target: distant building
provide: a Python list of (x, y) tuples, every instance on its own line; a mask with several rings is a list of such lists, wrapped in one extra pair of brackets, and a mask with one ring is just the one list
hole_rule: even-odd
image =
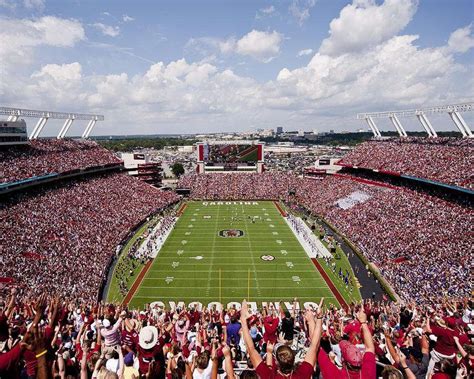
[(276, 130), (276, 134), (279, 135), (283, 133), (283, 127), (277, 127)]
[(259, 133), (263, 137), (272, 137), (274, 133), (273, 129), (266, 129)]
[(136, 152), (132, 153), (121, 153), (121, 158), (124, 162), (124, 166), (130, 176), (133, 176), (149, 184), (153, 185), (157, 187), (161, 186), (162, 180), (162, 167), (160, 162), (153, 162), (149, 153)]

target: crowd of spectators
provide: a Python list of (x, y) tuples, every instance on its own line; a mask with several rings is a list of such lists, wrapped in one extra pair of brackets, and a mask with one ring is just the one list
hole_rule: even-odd
[(352, 304), (346, 308), (326, 307), (322, 298), (319, 304), (303, 308), (296, 298), (288, 309), (275, 302), (261, 308), (253, 308), (244, 300), (241, 306), (223, 307), (204, 307), (181, 303), (171, 308), (163, 308), (155, 303), (138, 310), (119, 305), (80, 301), (76, 297), (67, 300), (41, 295), (35, 300), (19, 300), (16, 288), (12, 288), (11, 294), (1, 299), (0, 322), (0, 377), (11, 378), (19, 377), (45, 379), (50, 378), (170, 378), (202, 379), (233, 378), (302, 378), (331, 379), (335, 378), (446, 379), (472, 378), (474, 374), (474, 304), (469, 300), (439, 302), (429, 307), (408, 303), (404, 305), (366, 300), (363, 304)]
[[(414, 299), (419, 302), (431, 298), (434, 291), (450, 296), (468, 296), (472, 289), (472, 274), (474, 267), (474, 252), (472, 248), (472, 236), (469, 231), (469, 225), (473, 225), (474, 215), (472, 208), (449, 202), (405, 188), (387, 188), (359, 182), (351, 178), (331, 177), (315, 184), (314, 181), (303, 180), (300, 186), (294, 200), (316, 215), (321, 215), (358, 246), (362, 253), (380, 269), (383, 275), (392, 285), (399, 295), (406, 299)], [(338, 199), (349, 199), (354, 193), (365, 194), (368, 198), (345, 209), (338, 204)]]
[(41, 176), (53, 173), (61, 173), (77, 169), (81, 169), (121, 162), (114, 154), (97, 144), (96, 142), (87, 140), (58, 139), (39, 139), (30, 141), (27, 145), (6, 147), (0, 148), (0, 183), (8, 183), (22, 180), (33, 177)]
[(179, 199), (173, 192), (162, 191), (124, 174), (115, 174), (83, 180), (76, 180), (51, 188), (15, 195), (0, 205), (0, 218), (2, 222), (2, 233), (0, 233), (0, 276), (14, 279), (20, 288), (24, 288), (26, 296), (33, 296), (41, 291), (84, 300), (97, 299), (99, 289), (107, 273), (108, 264), (113, 257), (117, 247), (133, 228), (151, 214), (164, 209)]
[(186, 188), (191, 190), (191, 198), (195, 199), (218, 200), (245, 200), (268, 199), (278, 199), (288, 193), (296, 183), (297, 178), (295, 174), (281, 171), (281, 172), (247, 173), (243, 174), (235, 173), (201, 174), (191, 174), (181, 177), (178, 183), (178, 188)]
[[(371, 184), (353, 177), (333, 176), (320, 181), (299, 178), (288, 172), (268, 172), (263, 174), (217, 174), (193, 175), (182, 178), (180, 185), (191, 189), (191, 198), (228, 200), (237, 199), (280, 199), (298, 207), (302, 206), (314, 215), (321, 216), (331, 223), (361, 250), (368, 260), (374, 263), (401, 297), (422, 302), (432, 297), (434, 291), (451, 296), (466, 296), (471, 293), (474, 252), (472, 248), (472, 235), (469, 230), (474, 221), (474, 213), (471, 207), (445, 201), (439, 198), (405, 188), (382, 186), (375, 182)], [(348, 205), (341, 207), (341, 201)]]
[(474, 140), (470, 139), (448, 138), (436, 138), (432, 139), (412, 137), (381, 140), (370, 140), (360, 145), (341, 160), (342, 164), (372, 169), (384, 170), (432, 180), (468, 188), (474, 188)]

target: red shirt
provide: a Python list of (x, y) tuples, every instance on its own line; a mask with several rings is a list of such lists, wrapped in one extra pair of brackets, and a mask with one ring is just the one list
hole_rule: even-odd
[(2, 342), (8, 340), (9, 334), (9, 330), (8, 332), (9, 327), (7, 317), (3, 314), (1, 315), (0, 316), (0, 341)]
[(125, 328), (123, 331), (122, 329), (121, 337), (122, 345), (124, 345), (128, 346), (131, 350), (136, 351), (136, 346), (138, 345), (139, 339), (138, 333), (134, 330), (128, 332)]
[(18, 362), (21, 356), (20, 344), (18, 343), (13, 349), (6, 353), (0, 355), (0, 377), (11, 378), (17, 377), (19, 375), (16, 375), (17, 367)]
[(353, 320), (347, 324), (344, 328), (343, 332), (349, 336), (349, 341), (354, 344), (357, 344), (361, 342), (361, 337), (360, 339), (361, 333), (361, 325), (359, 321), (357, 320)]
[(165, 370), (165, 361), (163, 353), (163, 348), (166, 342), (166, 336), (161, 336), (158, 340), (156, 345), (150, 349), (143, 349), (139, 344), (137, 347), (138, 352), (139, 368), (139, 372), (143, 375), (147, 374), (150, 362), (153, 360), (156, 362), (157, 370)]
[[(258, 374), (259, 378), (264, 379), (270, 378), (275, 379), (288, 379), (288, 376), (282, 375), (279, 371), (275, 371), (266, 365), (267, 364), (263, 361), (258, 365), (256, 369), (256, 373)], [(306, 379), (311, 378), (314, 370), (313, 366), (307, 362), (303, 361), (298, 367), (291, 375), (291, 379)]]
[(267, 316), (264, 320), (264, 325), (265, 331), (263, 337), (265, 342), (269, 341), (272, 343), (276, 343), (277, 339), (277, 330), (279, 323), (279, 319), (271, 316)]
[(457, 335), (456, 331), (446, 328), (435, 326), (431, 326), (432, 333), (437, 337), (437, 341), (434, 349), (439, 353), (447, 356), (451, 356), (457, 352), (457, 347), (455, 341), (453, 337)]
[[(80, 362), (82, 359), (83, 355), (83, 351), (80, 343), (78, 343), (75, 345), (76, 351), (76, 357), (78, 362)], [(101, 346), (100, 344), (96, 344), (94, 348), (88, 351), (88, 353), (86, 359), (87, 361), (90, 360), (90, 359), (95, 352), (99, 352), (100, 353)]]
[(325, 351), (321, 348), (318, 354), (318, 363), (320, 367), (321, 373), (324, 378), (333, 379), (376, 379), (376, 368), (375, 355), (370, 352), (366, 352), (363, 357), (361, 371), (352, 371), (345, 369), (340, 369), (332, 363)]

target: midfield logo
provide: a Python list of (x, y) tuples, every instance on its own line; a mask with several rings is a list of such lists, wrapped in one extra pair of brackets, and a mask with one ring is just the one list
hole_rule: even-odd
[(274, 256), (270, 255), (263, 255), (259, 258), (261, 258), (261, 260), (266, 261), (272, 261), (276, 258)]
[(229, 229), (227, 230), (223, 230), (219, 231), (219, 236), (226, 238), (236, 238), (241, 237), (245, 234), (244, 233), (242, 230), (234, 229)]

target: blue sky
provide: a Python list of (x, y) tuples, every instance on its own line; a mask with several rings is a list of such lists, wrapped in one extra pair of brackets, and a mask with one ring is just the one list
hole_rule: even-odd
[[(349, 1), (327, 0), (233, 1), (86, 1), (0, 0), (0, 22), (3, 26), (0, 35), (0, 58), (5, 57), (1, 69), (0, 95), (4, 105), (104, 113), (106, 121), (97, 127), (96, 134), (194, 132), (243, 130), (281, 126), (290, 129), (346, 130), (361, 127), (353, 116), (360, 111), (400, 109), (473, 100), (473, 3), (469, 0), (361, 0)], [(441, 119), (439, 129), (451, 129), (450, 122)], [(55, 133), (52, 125), (46, 132)]]

